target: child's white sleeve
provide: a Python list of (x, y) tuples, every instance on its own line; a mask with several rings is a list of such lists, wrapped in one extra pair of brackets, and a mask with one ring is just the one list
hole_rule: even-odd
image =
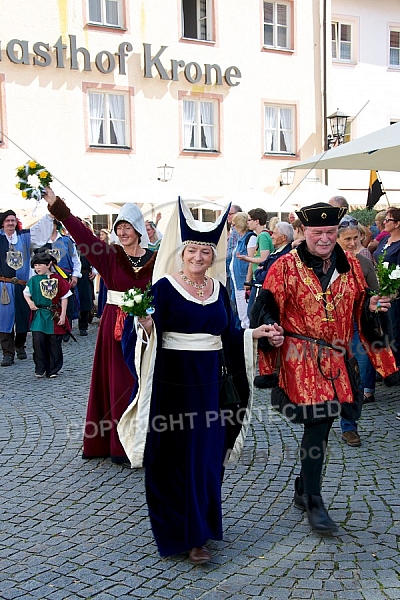
[(26, 286), (23, 291), (23, 293), (26, 297), (27, 296), (31, 297), (31, 293), (29, 288), (30, 287)]
[(60, 300), (62, 300), (66, 298), (67, 298), (72, 295), (72, 293), (70, 289), (65, 295), (60, 298)]

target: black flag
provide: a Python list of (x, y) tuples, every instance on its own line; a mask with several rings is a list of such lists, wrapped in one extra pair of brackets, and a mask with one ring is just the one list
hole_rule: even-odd
[(378, 177), (378, 172), (371, 170), (370, 173), (370, 179), (368, 193), (367, 202), (366, 207), (371, 210), (377, 203), (382, 195), (385, 193), (382, 187), (382, 184)]

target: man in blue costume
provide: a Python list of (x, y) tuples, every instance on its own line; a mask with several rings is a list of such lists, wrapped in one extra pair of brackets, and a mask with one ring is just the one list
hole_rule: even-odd
[(52, 231), (52, 218), (47, 215), (29, 229), (18, 230), (16, 213), (12, 210), (8, 210), (0, 215), (0, 285), (1, 289), (0, 300), (0, 342), (4, 357), (0, 365), (4, 367), (13, 365), (15, 353), (19, 359), (27, 359), (25, 346), (29, 324), (30, 310), (23, 296), (23, 290), (30, 275), (30, 258), (31, 248), (38, 248), (46, 242)]

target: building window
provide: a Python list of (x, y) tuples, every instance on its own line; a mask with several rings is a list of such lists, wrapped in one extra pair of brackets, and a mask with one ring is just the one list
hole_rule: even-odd
[(275, 48), (288, 49), (290, 48), (290, 33), (289, 29), (290, 17), (290, 3), (264, 2), (264, 46)]
[(347, 61), (352, 61), (352, 25), (348, 23), (343, 23), (335, 20), (332, 24), (332, 58), (336, 60)]
[(120, 147), (127, 148), (129, 144), (127, 131), (128, 127), (127, 117), (128, 113), (128, 99), (126, 94), (122, 93), (112, 93), (97, 91), (88, 91), (89, 113), (89, 138), (91, 146)]
[(273, 106), (269, 105), (265, 107), (265, 148), (264, 152), (267, 154), (295, 154), (294, 145), (294, 107), (282, 106)]
[(212, 0), (182, 0), (182, 11), (183, 37), (185, 38), (201, 40), (213, 40), (212, 13)]
[(188, 150), (217, 151), (216, 126), (217, 109), (215, 101), (187, 99), (183, 99), (183, 149)]
[(399, 67), (400, 65), (400, 30), (390, 30), (390, 66)]
[(89, 23), (114, 27), (123, 27), (122, 18), (122, 0), (88, 0), (89, 4)]

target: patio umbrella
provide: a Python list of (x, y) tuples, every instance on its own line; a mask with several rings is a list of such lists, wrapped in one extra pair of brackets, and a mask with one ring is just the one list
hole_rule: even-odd
[(328, 202), (333, 196), (345, 196), (351, 205), (355, 203), (355, 199), (350, 190), (345, 192), (337, 188), (319, 182), (309, 181), (304, 181), (291, 192), (286, 190), (284, 185), (277, 191), (275, 195), (281, 204), (281, 212), (290, 212), (296, 209), (318, 202)]
[(288, 169), (332, 169), (355, 170), (400, 171), (400, 123), (396, 123), (347, 143), (338, 146), (327, 151), (290, 166)]

